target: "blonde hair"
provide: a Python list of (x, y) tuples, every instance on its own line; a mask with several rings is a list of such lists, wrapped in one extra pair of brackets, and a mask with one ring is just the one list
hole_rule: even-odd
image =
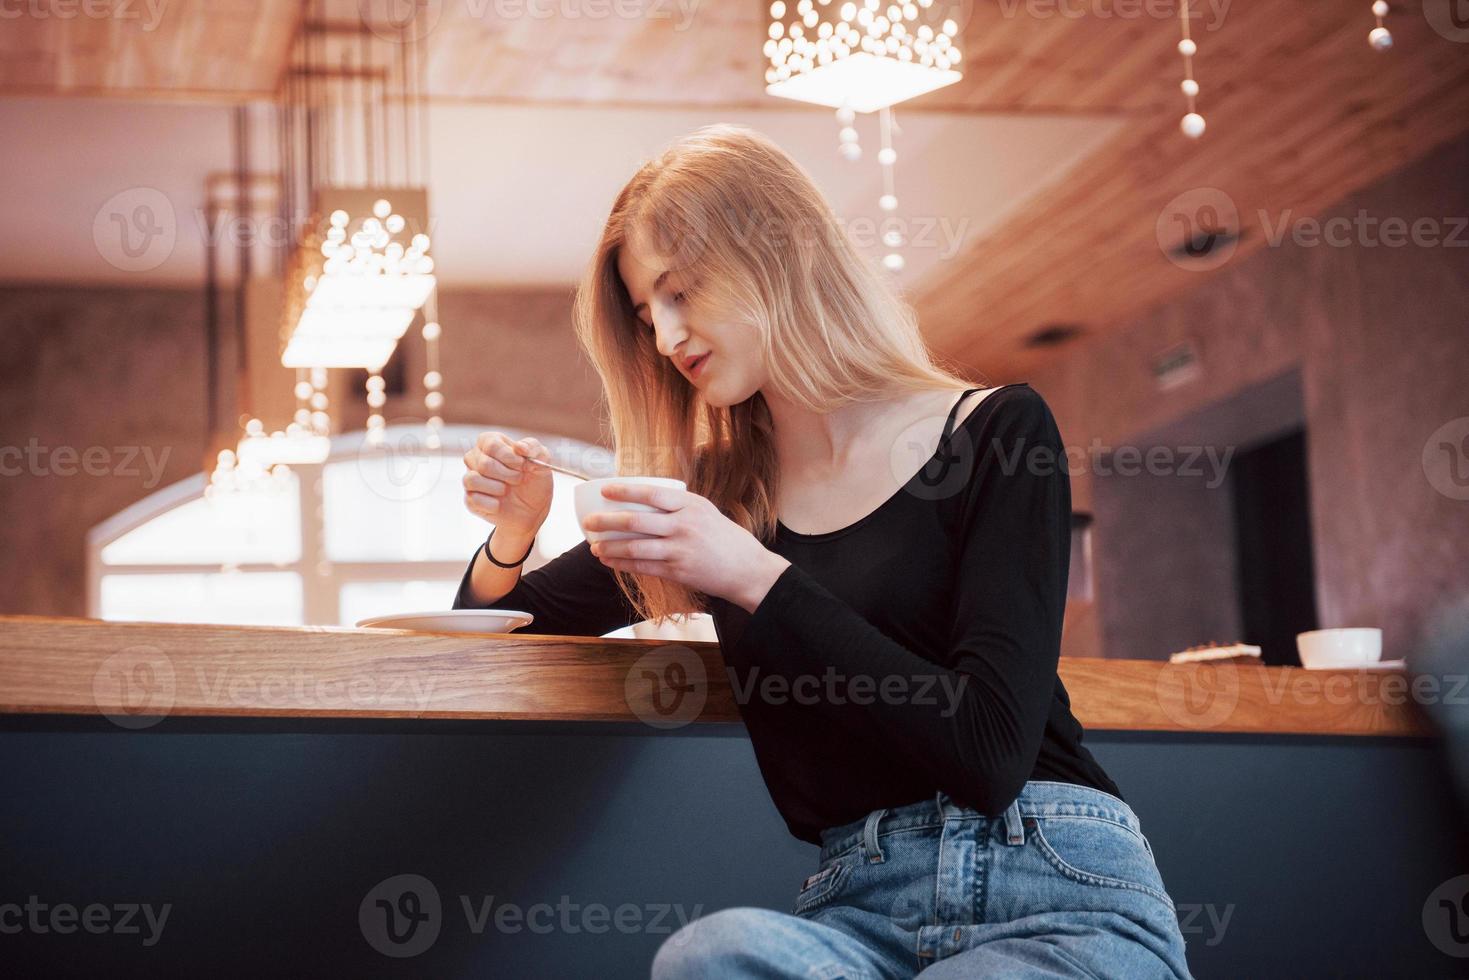
[[(817, 413), (915, 391), (972, 386), (957, 373), (938, 366), (923, 342), (911, 310), (888, 283), (853, 247), (811, 177), (767, 137), (742, 127), (718, 124), (695, 131), (640, 168), (617, 196), (575, 302), (576, 333), (604, 383), (619, 473), (678, 478), (764, 542), (775, 530), (778, 475), (771, 414), (762, 393), (729, 407), (710, 407), (657, 346), (653, 335), (637, 318), (618, 270), (619, 251), (634, 231), (650, 237), (662, 259), (701, 278), (701, 292), (716, 291), (725, 311), (749, 323), (762, 349), (772, 390), (779, 396)], [(704, 608), (703, 599), (679, 584), (651, 576), (617, 572), (618, 583), (641, 616), (655, 620)]]

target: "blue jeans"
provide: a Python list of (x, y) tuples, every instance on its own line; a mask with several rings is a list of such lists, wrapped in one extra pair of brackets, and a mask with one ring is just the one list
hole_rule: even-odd
[(1189, 978), (1183, 935), (1149, 845), (1130, 806), (1108, 793), (1065, 783), (1032, 780), (1003, 816), (987, 817), (939, 792), (934, 800), (871, 812), (864, 820), (823, 831), (819, 867), (801, 886), (790, 914), (760, 908), (730, 907), (692, 921), (670, 936), (659, 949), (651, 971), (654, 980), (681, 978), (808, 978), (812, 980), (909, 978), (921, 972), (924, 980), (956, 978)]

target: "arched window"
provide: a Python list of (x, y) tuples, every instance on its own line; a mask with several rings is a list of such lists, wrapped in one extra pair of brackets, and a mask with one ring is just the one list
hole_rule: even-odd
[[(329, 458), (321, 464), (293, 466), (289, 476), (262, 490), (206, 497), (203, 473), (164, 488), (93, 528), (88, 537), (88, 614), (101, 619), (270, 625), (350, 625), (370, 615), (449, 608), (467, 561), (490, 527), (464, 509), (461, 458), (484, 427), (447, 426), (436, 451), (425, 448), (413, 427), (387, 428), (382, 448), (366, 447), (362, 431), (334, 437)], [(584, 539), (571, 505), (574, 479), (555, 472), (554, 503), (525, 570), (537, 568)], [(514, 438), (536, 436), (557, 460), (595, 476), (611, 475), (611, 454), (597, 446), (550, 434), (501, 429)], [(654, 629), (645, 624), (612, 634), (712, 640), (706, 616), (685, 624)]]

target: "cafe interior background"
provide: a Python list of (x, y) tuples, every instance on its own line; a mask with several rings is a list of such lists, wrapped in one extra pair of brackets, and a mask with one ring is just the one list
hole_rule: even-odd
[[(812, 173), (860, 249), (900, 284), (935, 351), (976, 380), (1031, 383), (1050, 403), (1072, 456), (1073, 557), (1063, 656), (1155, 660), (1204, 643), (1256, 643), (1266, 664), (1298, 665), (1294, 634), (1316, 628), (1380, 626), (1386, 659), (1454, 655), (1469, 579), (1469, 22), (1455, 3), (1263, 0), (1196, 4), (1011, 0), (923, 3), (606, 0), (392, 3), (265, 0), (90, 4), (32, 0), (0, 6), (0, 389), (1, 613), (110, 620), (344, 626), (376, 613), (448, 607), (465, 562), (488, 529), (461, 506), (461, 453), (486, 428), (538, 436), (567, 465), (611, 473), (597, 380), (571, 332), (572, 292), (620, 183), (671, 140), (709, 122), (744, 123), (772, 137)], [(897, 67), (862, 80), (846, 110), (817, 72), (864, 55)], [(560, 475), (556, 507), (528, 568), (581, 540)], [(713, 638), (700, 618), (627, 635)]]

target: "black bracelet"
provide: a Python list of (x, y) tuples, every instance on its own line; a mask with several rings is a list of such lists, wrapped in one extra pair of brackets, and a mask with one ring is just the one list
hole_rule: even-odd
[(494, 530), (493, 528), (483, 547), (484, 554), (492, 564), (498, 567), (508, 569), (519, 567), (527, 560), (534, 549), (535, 543), (534, 536), (529, 548), (524, 556), (516, 562), (508, 564), (498, 561), (491, 552), (490, 547), (490, 542), (493, 538)]

